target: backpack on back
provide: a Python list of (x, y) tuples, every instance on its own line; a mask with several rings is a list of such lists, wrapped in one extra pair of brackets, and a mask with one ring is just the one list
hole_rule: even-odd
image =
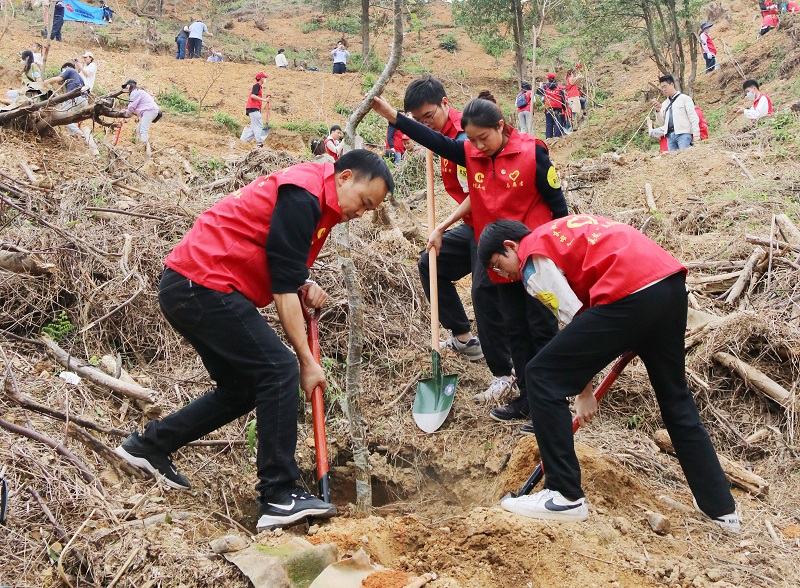
[(529, 105), (529, 101), (527, 95), (527, 91), (521, 91), (519, 95), (517, 96), (515, 104), (517, 108), (523, 108)]

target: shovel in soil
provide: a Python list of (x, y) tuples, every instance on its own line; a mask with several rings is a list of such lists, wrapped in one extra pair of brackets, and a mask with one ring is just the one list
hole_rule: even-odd
[(267, 138), (271, 131), (271, 127), (269, 125), (269, 119), (270, 103), (268, 100), (266, 103), (266, 121), (263, 126), (261, 133), (261, 139), (262, 141)]
[[(432, 377), (419, 381), (412, 410), (413, 418), (420, 429), (427, 433), (435, 432), (446, 419), (452, 406), (457, 380), (457, 375), (442, 375), (441, 370), (439, 331), (437, 268), (437, 253), (432, 248), (429, 254), (429, 269), (431, 316), (431, 343)], [(426, 165), (428, 226), (431, 231), (435, 226), (433, 152), (426, 150)]]
[[(599, 403), (624, 369), (636, 355), (634, 352), (626, 352), (615, 362), (610, 371), (596, 388), (592, 394)], [(508, 498), (514, 498), (529, 494), (536, 485), (540, 482), (543, 477), (544, 473), (543, 463), (540, 462), (536, 467), (533, 472), (521, 487), (517, 493), (511, 492), (507, 493), (501, 500), (501, 502)], [(580, 425), (577, 417), (574, 417), (572, 422), (573, 434), (579, 429)]]
[[(317, 386), (313, 391), (311, 399), (317, 474), (319, 493), (323, 501), (330, 503), (329, 464), (328, 460), (325, 421), (325, 411), (322, 387)], [(313, 314), (305, 305), (305, 290), (299, 293), (302, 310), (307, 326), (308, 345), (317, 363), (320, 363), (319, 329), (318, 325), (320, 313), (320, 309), (314, 309)]]

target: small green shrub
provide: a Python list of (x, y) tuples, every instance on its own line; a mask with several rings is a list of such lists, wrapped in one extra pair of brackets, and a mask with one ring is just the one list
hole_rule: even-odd
[(343, 116), (348, 117), (352, 114), (353, 111), (351, 107), (341, 103), (337, 103), (334, 107), (334, 110), (339, 114)]
[(373, 73), (369, 72), (363, 75), (361, 85), (362, 92), (366, 93), (374, 86), (377, 79), (377, 75)]
[(301, 31), (306, 34), (316, 31), (322, 28), (322, 21), (318, 16), (305, 23), (301, 27)]
[(326, 22), (326, 28), (345, 34), (354, 35), (359, 35), (361, 32), (361, 24), (359, 18), (351, 16), (335, 16), (333, 17), (329, 17)]
[(439, 42), (439, 47), (449, 52), (453, 53), (458, 50), (459, 46), (458, 42), (454, 34), (450, 33), (439, 36), (440, 44)]
[(156, 99), (159, 105), (165, 110), (179, 114), (194, 114), (199, 112), (199, 105), (195, 102), (185, 97), (174, 85), (169, 91), (163, 90), (158, 94)]
[(226, 128), (235, 136), (239, 136), (242, 129), (242, 124), (233, 116), (226, 112), (219, 112), (214, 115), (214, 121), (220, 125)]
[(42, 333), (48, 336), (56, 342), (60, 342), (67, 334), (76, 329), (76, 327), (70, 320), (66, 312), (63, 309), (60, 313), (56, 314), (52, 321), (46, 324), (42, 329)]
[(328, 127), (323, 123), (315, 123), (308, 121), (287, 121), (273, 126), (306, 135), (320, 136), (324, 137), (328, 135)]

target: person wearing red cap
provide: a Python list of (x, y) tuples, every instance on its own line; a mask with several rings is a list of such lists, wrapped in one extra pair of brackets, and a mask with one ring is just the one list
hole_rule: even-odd
[(250, 120), (250, 125), (243, 129), (240, 139), (245, 142), (249, 142), (255, 139), (258, 148), (263, 147), (262, 131), (264, 126), (264, 123), (261, 111), (264, 103), (270, 104), (271, 93), (263, 97), (263, 85), (262, 80), (268, 77), (264, 72), (259, 72), (255, 78), (256, 82), (252, 88), (246, 104), (246, 114)]

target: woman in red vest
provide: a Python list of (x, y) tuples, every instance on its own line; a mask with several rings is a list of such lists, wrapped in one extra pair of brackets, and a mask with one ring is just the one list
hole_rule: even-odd
[[(190, 483), (174, 466), (169, 454), (255, 409), (258, 442), (257, 467), (260, 514), (257, 530), (289, 526), (310, 516), (326, 518), (336, 515), (336, 508), (296, 486), (300, 472), (296, 462), (298, 387), (304, 390), (308, 399), (316, 386), (326, 387), (325, 371), (316, 362), (307, 343), (299, 292), (305, 292), (305, 305), (316, 309), (326, 301), (328, 295), (307, 276), (333, 225), (360, 217), (367, 210), (374, 210), (394, 187), (392, 177), (383, 158), (365, 150), (352, 150), (333, 164), (302, 163), (260, 178), (219, 201), (202, 214), (165, 261), (166, 267), (159, 286), (159, 305), (167, 321), (195, 348), (216, 385), (212, 390), (167, 417), (147, 423), (142, 434), (134, 432), (115, 451), (127, 461), (146, 470), (172, 488), (189, 489)], [(281, 325), (294, 354), (280, 339), (257, 309), (274, 302)]]
[(685, 380), (684, 338), (687, 316), (686, 269), (666, 251), (631, 226), (608, 219), (589, 215), (570, 215), (533, 230), (515, 221), (500, 221), (486, 227), (478, 244), (481, 262), (523, 283), (529, 295), (543, 300), (567, 326), (527, 364), (529, 397), (545, 474), (545, 489), (535, 494), (503, 499), (501, 505), (507, 510), (531, 518), (582, 522), (589, 514), (580, 481), (580, 468), (574, 449), (569, 397), (576, 396), (575, 411), (582, 425), (594, 417), (598, 408), (591, 389), (591, 379), (619, 355), (632, 350), (644, 363), (657, 398), (662, 417), (699, 510), (725, 529), (739, 531), (739, 520), (728, 483)]
[[(432, 230), (426, 248), (440, 250), (444, 231), (466, 215), (471, 214), (476, 241), (487, 224), (501, 218), (513, 218), (533, 228), (567, 214), (567, 207), (557, 173), (550, 160), (546, 144), (532, 135), (520, 133), (507, 124), (498, 105), (488, 100), (478, 98), (470, 101), (462, 112), (461, 124), (467, 139), (451, 139), (399, 113), (381, 98), (375, 98), (373, 105), (375, 111), (413, 139), (455, 165), (464, 167), (469, 195), (450, 216)], [(557, 331), (557, 322), (540, 303), (526, 297), (520, 285), (513, 283), (490, 271), (488, 276), (497, 284), (500, 307), (509, 340), (517, 342), (511, 353), (522, 395), (506, 406), (492, 409), (489, 414), (497, 420), (504, 421), (528, 417), (530, 411), (525, 394), (524, 366)]]
[(762, 36), (774, 28), (778, 26), (780, 10), (779, 6), (771, 0), (762, 0), (759, 2), (762, 18), (762, 25), (758, 36)]

